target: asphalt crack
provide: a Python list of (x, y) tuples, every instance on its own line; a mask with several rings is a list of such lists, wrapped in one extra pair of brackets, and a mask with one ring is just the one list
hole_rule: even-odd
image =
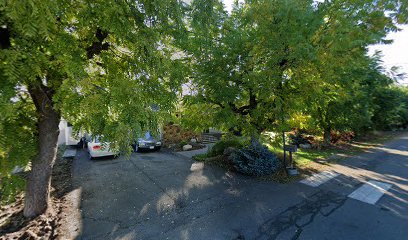
[(313, 222), (316, 216), (320, 213), (322, 216), (327, 217), (343, 205), (347, 199), (346, 197), (332, 192), (323, 192), (321, 189), (320, 191), (312, 195), (307, 199), (296, 205), (290, 207), (276, 216), (264, 222), (258, 229), (258, 236), (254, 239), (275, 239), (281, 236), (285, 236), (285, 239), (290, 239), (295, 240), (299, 238), (304, 228), (305, 227)]

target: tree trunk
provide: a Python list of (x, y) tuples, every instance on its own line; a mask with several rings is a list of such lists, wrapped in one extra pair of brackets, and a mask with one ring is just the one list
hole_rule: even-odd
[(324, 136), (323, 134), (324, 145), (327, 146), (331, 145), (331, 128), (328, 128), (324, 129)]
[(50, 193), (51, 173), (56, 158), (60, 116), (59, 112), (54, 108), (52, 100), (53, 91), (43, 85), (38, 86), (29, 86), (29, 92), (36, 107), (37, 117), (38, 141), (38, 152), (36, 157), (32, 160), (31, 167), (31, 171), (29, 175), (26, 188), (24, 212), (24, 217), (34, 217), (45, 212), (48, 206)]

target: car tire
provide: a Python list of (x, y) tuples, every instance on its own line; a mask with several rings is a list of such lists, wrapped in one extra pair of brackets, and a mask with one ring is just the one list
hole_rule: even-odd
[(161, 145), (160, 147), (156, 147), (155, 149), (156, 151), (160, 151), (161, 149)]

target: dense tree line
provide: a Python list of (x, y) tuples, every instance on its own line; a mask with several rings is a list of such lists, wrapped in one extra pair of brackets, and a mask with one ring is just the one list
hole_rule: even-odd
[[(224, 130), (233, 130), (247, 134), (258, 134), (264, 131), (279, 131), (297, 128), (322, 132), (326, 142), (330, 143), (330, 132), (334, 130), (348, 130), (360, 133), (374, 129), (387, 129), (406, 126), (407, 120), (405, 116), (404, 89), (395, 85), (398, 76), (392, 77), (383, 70), (378, 53), (373, 56), (368, 56), (368, 47), (373, 44), (382, 43), (389, 43), (386, 37), (387, 33), (397, 30), (397, 23), (406, 21), (405, 15), (401, 10), (404, 6), (394, 1), (326, 1), (322, 2), (306, 1), (270, 1), (254, 0), (235, 4), (231, 14), (226, 13), (219, 1), (194, 1), (189, 15), (190, 23), (190, 40), (187, 49), (191, 57), (192, 70), (191, 75), (193, 94), (185, 96), (185, 123), (193, 127), (202, 127), (215, 126)], [(202, 119), (206, 119), (207, 123), (202, 123)]]
[(30, 217), (44, 212), (48, 205), (50, 178), (57, 151), (58, 123), (61, 117), (70, 121), (75, 128), (103, 136), (113, 147), (122, 151), (129, 151), (129, 142), (148, 129), (154, 130), (159, 122), (165, 121), (172, 112), (186, 82), (192, 94), (183, 97), (183, 122), (198, 129), (212, 126), (253, 136), (264, 131), (282, 131), (297, 127), (303, 127), (319, 131), (327, 137), (331, 130), (349, 129), (357, 132), (408, 126), (408, 90), (395, 85), (395, 80), (385, 74), (377, 57), (367, 56), (368, 45), (387, 42), (386, 33), (398, 30), (397, 24), (407, 24), (407, 1), (329, 0), (316, 2), (311, 0), (248, 0), (243, 3), (236, 2), (230, 14), (225, 11), (222, 2), (214, 0), (195, 0), (188, 3), (178, 0), (97, 0), (34, 0), (18, 1), (0, 0), (0, 194), (3, 199), (24, 183), (10, 173), (15, 166), (31, 166), (26, 188), (24, 215)]

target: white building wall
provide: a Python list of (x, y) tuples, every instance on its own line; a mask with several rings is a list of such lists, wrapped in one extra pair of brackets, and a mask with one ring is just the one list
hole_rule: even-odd
[(59, 128), (60, 132), (58, 138), (58, 145), (62, 145), (66, 144), (66, 135), (67, 121), (65, 120), (61, 120), (59, 124)]

